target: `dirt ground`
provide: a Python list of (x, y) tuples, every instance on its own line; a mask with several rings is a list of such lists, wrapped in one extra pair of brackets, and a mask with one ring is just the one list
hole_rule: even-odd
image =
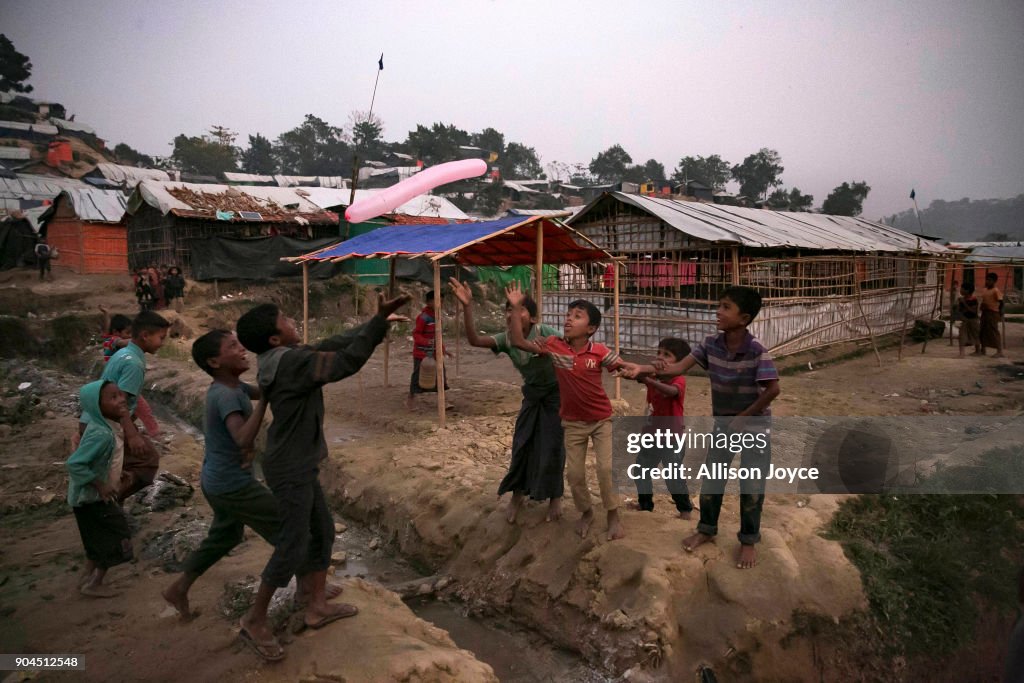
[[(605, 670), (637, 680), (687, 680), (703, 662), (728, 675), (719, 680), (805, 680), (815, 674), (813, 652), (777, 646), (792, 629), (792, 610), (808, 610), (836, 618), (866, 605), (858, 574), (838, 545), (819, 536), (841, 497), (781, 495), (766, 500), (761, 565), (749, 573), (732, 567), (738, 506), (727, 498), (720, 542), (687, 556), (677, 543), (695, 524), (678, 518), (662, 494), (654, 513), (626, 512), (627, 538), (610, 544), (594, 533), (583, 543), (571, 536), (571, 499), (563, 521), (545, 525), (540, 504), (529, 504), (516, 525), (507, 525), (494, 492), (506, 466), (512, 423), (519, 406), (518, 377), (509, 362), (461, 343), (450, 377), (448, 429), (438, 430), (436, 406), (425, 396), (411, 415), (402, 405), (411, 366), (408, 336), (395, 333), (387, 388), (381, 348), (359, 376), (328, 387), (326, 435), (332, 454), (323, 476), (337, 510), (379, 530), (389, 551), (455, 579), (447, 594), (478, 614), (507, 613), (560, 646), (574, 649)], [(417, 618), (395, 595), (358, 578), (346, 582), (346, 599), (362, 608), (359, 618), (295, 637), (285, 663), (265, 664), (238, 644), (233, 625), (219, 605), (229, 582), (258, 574), (270, 550), (259, 538), (249, 539), (199, 581), (191, 594), (201, 616), (189, 625), (177, 624), (158, 592), (171, 578), (160, 559), (140, 559), (110, 572), (123, 597), (97, 603), (78, 596), (73, 585), (83, 559), (73, 518), (60, 508), (67, 487), (63, 466), (76, 425), (74, 395), (85, 378), (43, 363), (5, 360), (0, 378), (8, 415), (25, 393), (33, 393), (39, 405), (22, 405), (26, 420), (0, 428), (0, 496), (4, 511), (0, 534), (0, 651), (73, 652), (87, 656), (87, 680), (208, 680), (493, 680), (491, 668), (457, 647), (447, 633)], [(905, 347), (900, 361), (895, 348), (881, 350), (881, 367), (872, 352), (829, 364), (820, 352), (782, 360), (782, 394), (772, 409), (777, 416), (958, 415), (1020, 416), (1024, 403), (1024, 325), (1010, 323), (1006, 359), (958, 357), (946, 339)], [(54, 283), (38, 283), (26, 273), (0, 273), (0, 309), (38, 323), (68, 312), (93, 313), (101, 303), (120, 313), (135, 310), (125, 277), (76, 277), (57, 269)], [(187, 359), (191, 339), (180, 338), (151, 360), (146, 383), (155, 398), (187, 417), (201, 400), (207, 382)], [(210, 517), (199, 491), (182, 507), (137, 515), (136, 551), (169, 529)], [(183, 425), (168, 425), (161, 467), (197, 485), (202, 449)], [(193, 289), (182, 319), (192, 338), (208, 326), (233, 322), (230, 300), (215, 301), (210, 287)], [(686, 414), (710, 415), (710, 392), (705, 376), (687, 378)], [(644, 396), (636, 383), (620, 381), (626, 414), (640, 414)], [(348, 319), (353, 312), (340, 302), (338, 316)], [(611, 396), (617, 380), (605, 378)]]

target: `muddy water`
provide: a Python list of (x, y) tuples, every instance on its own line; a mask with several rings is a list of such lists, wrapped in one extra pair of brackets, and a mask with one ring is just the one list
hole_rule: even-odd
[[(548, 682), (589, 683), (604, 683), (612, 680), (588, 665), (576, 654), (553, 647), (541, 636), (508, 620), (493, 616), (482, 618), (468, 615), (464, 607), (457, 603), (429, 598), (417, 598), (407, 603), (417, 616), (445, 630), (459, 647), (471, 652), (480, 660), (490, 665), (503, 683), (544, 683)], [(335, 539), (334, 552), (345, 551), (347, 562), (335, 571), (337, 578), (358, 577), (388, 586), (423, 578), (424, 574), (384, 546), (372, 529), (352, 520), (335, 515), (347, 528)], [(151, 399), (153, 411), (164, 430), (188, 435), (202, 445), (203, 437), (201, 431), (179, 417), (168, 406)], [(371, 430), (360, 430), (359, 425), (348, 425), (343, 429), (329, 426), (325, 431), (325, 438), (330, 446), (358, 441), (371, 435)]]

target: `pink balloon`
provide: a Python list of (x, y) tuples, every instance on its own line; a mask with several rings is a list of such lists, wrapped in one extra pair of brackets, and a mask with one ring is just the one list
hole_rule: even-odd
[(415, 197), (425, 193), (437, 186), (485, 174), (489, 165), (481, 159), (468, 159), (440, 164), (429, 168), (405, 180), (374, 194), (372, 197), (358, 201), (349, 206), (345, 213), (346, 220), (351, 223), (359, 223), (392, 211), (397, 207)]

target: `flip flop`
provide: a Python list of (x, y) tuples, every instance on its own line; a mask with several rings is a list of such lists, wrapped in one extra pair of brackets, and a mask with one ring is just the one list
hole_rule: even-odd
[(257, 641), (248, 631), (245, 627), (240, 627), (239, 637), (242, 641), (246, 645), (266, 661), (275, 662), (284, 659), (285, 653), (279, 642), (275, 638), (268, 641)]
[(339, 612), (324, 617), (314, 623), (304, 622), (307, 628), (316, 629), (322, 628), (330, 623), (341, 619), (355, 616), (359, 611), (357, 607), (343, 603), (338, 603), (337, 606), (347, 608), (343, 611)]

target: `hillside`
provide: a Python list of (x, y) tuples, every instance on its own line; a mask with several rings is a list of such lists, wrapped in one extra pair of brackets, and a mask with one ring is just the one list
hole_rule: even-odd
[(929, 207), (921, 211), (920, 225), (912, 209), (883, 219), (885, 223), (906, 231), (934, 235), (953, 241), (977, 241), (994, 234), (1005, 234), (1009, 240), (1024, 240), (1024, 194), (1011, 199), (995, 199), (973, 200), (966, 198), (956, 201), (934, 200)]

